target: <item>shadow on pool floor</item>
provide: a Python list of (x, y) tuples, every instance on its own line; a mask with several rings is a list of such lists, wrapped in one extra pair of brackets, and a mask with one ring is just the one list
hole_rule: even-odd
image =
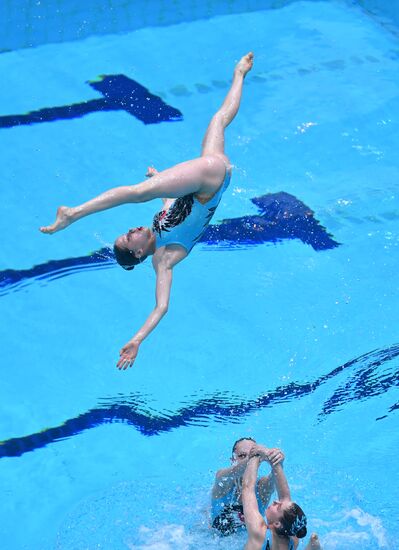
[[(218, 247), (216, 250), (229, 250), (239, 247), (250, 247), (267, 243), (276, 243), (288, 239), (298, 239), (303, 243), (309, 245), (316, 251), (321, 251), (335, 248), (339, 245), (314, 216), (314, 212), (300, 200), (294, 196), (285, 192), (279, 192), (264, 195), (250, 199), (258, 209), (258, 214), (223, 220), (216, 224), (210, 225), (202, 236), (199, 242), (206, 245)], [(18, 290), (35, 281), (49, 281), (92, 269), (101, 269), (115, 266), (115, 262), (112, 250), (108, 248), (103, 248), (89, 255), (59, 260), (52, 260), (25, 270), (6, 269), (0, 272), (0, 296)]]

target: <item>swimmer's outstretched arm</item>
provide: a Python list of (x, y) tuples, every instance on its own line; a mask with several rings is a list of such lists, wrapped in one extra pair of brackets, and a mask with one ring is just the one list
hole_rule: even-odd
[(291, 498), (288, 484), (282, 465), (285, 457), (283, 452), (277, 448), (269, 448), (257, 444), (251, 447), (250, 456), (259, 456), (260, 460), (270, 463), (279, 499), (280, 500), (290, 500)]
[[(259, 444), (255, 444), (250, 451), (250, 455), (258, 455), (262, 461), (266, 461), (273, 467), (283, 463), (285, 456), (281, 449), (275, 448), (268, 448)], [(268, 476), (261, 477), (258, 481), (259, 495), (264, 506), (267, 506), (270, 500), (271, 496), (275, 489), (275, 478), (272, 471)]]
[(117, 364), (117, 368), (121, 370), (125, 370), (133, 365), (139, 351), (139, 347), (143, 341), (158, 324), (162, 318), (167, 312), (168, 308), (172, 281), (172, 269), (165, 269), (157, 272), (156, 293), (156, 306), (140, 329), (126, 345), (120, 350), (120, 358)]
[(244, 460), (238, 463), (237, 463), (230, 467), (221, 469), (216, 472), (214, 484), (212, 490), (212, 499), (218, 499), (223, 497), (230, 492), (233, 487), (235, 480), (241, 478), (245, 470), (248, 460)]
[(279, 463), (272, 467), (272, 471), (274, 476), (275, 484), (277, 490), (278, 496), (280, 501), (287, 500), (291, 500), (290, 489), (281, 463)]
[(144, 324), (128, 343), (120, 350), (120, 358), (117, 364), (117, 368), (121, 370), (125, 370), (133, 365), (139, 351), (139, 347), (143, 341), (152, 331), (158, 324), (168, 310), (172, 281), (172, 273), (173, 267), (183, 259), (187, 254), (182, 247), (170, 248), (168, 246), (160, 256), (156, 255), (153, 256), (153, 264), (156, 274), (156, 305), (154, 309), (148, 317)]
[[(245, 523), (248, 533), (248, 539), (244, 550), (253, 550), (261, 547), (264, 540), (267, 528), (265, 520), (260, 512), (256, 495), (256, 485), (259, 466), (261, 461), (268, 461), (272, 468), (274, 474), (275, 470), (282, 471), (281, 463), (284, 456), (280, 449), (271, 449), (258, 445), (254, 445), (251, 450), (249, 459), (243, 476), (242, 489), (242, 500)], [(281, 479), (276, 480), (279, 497), (281, 500), (280, 491), (285, 494), (285, 490), (281, 485)]]
[(256, 490), (257, 476), (260, 463), (260, 459), (259, 455), (255, 455), (249, 458), (243, 477), (242, 488), (242, 496), (243, 512), (248, 535), (248, 539), (244, 550), (251, 550), (260, 548), (264, 540), (267, 527), (264, 518), (260, 512), (256, 495)]

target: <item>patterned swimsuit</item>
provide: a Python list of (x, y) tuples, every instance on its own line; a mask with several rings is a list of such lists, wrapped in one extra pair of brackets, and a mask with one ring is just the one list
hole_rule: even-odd
[(175, 199), (169, 207), (161, 211), (154, 216), (152, 229), (156, 236), (156, 248), (173, 244), (177, 244), (184, 247), (188, 254), (202, 236), (208, 226), (219, 203), (223, 193), (228, 187), (230, 180), (230, 175), (226, 167), (226, 175), (220, 187), (210, 200), (203, 204), (195, 197), (193, 193)]

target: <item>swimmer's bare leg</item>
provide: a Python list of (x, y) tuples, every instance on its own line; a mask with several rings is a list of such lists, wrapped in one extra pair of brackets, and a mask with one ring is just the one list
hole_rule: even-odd
[(317, 534), (313, 532), (309, 541), (304, 550), (322, 550), (322, 547), (319, 539)]
[(51, 234), (63, 229), (78, 220), (89, 215), (115, 207), (123, 204), (147, 202), (156, 198), (177, 198), (191, 193), (206, 192), (224, 179), (225, 168), (223, 162), (216, 157), (202, 157), (178, 164), (173, 167), (154, 174), (151, 178), (136, 185), (117, 187), (109, 190), (83, 204), (76, 207), (70, 207), (62, 206), (58, 208), (55, 222), (51, 225), (41, 227), (40, 231), (47, 234)]
[[(146, 177), (149, 178), (150, 178), (157, 174), (158, 172), (159, 171), (154, 168), (155, 167), (149, 166), (147, 170)], [(164, 197), (161, 199), (164, 205), (169, 201), (174, 199), (169, 199)]]
[(247, 73), (252, 69), (254, 56), (253, 52), (250, 52), (242, 57), (235, 67), (232, 84), (226, 96), (222, 105), (213, 117), (208, 127), (202, 143), (202, 156), (206, 155), (219, 154), (224, 155), (224, 130), (232, 121), (236, 115), (239, 109), (241, 99), (244, 80)]
[[(56, 221), (52, 225), (41, 227), (40, 230), (44, 233), (51, 234), (65, 228), (76, 220), (76, 212), (80, 207), (73, 208), (62, 206), (58, 208), (56, 216)], [(158, 173), (156, 169), (152, 167), (148, 167), (146, 177), (150, 178)], [(88, 212), (88, 214), (93, 212)]]
[[(200, 192), (209, 193), (214, 192), (214, 185), (223, 180), (225, 173), (225, 165), (210, 155), (224, 155), (224, 130), (230, 123), (237, 113), (240, 105), (244, 77), (251, 70), (253, 63), (253, 55), (251, 51), (241, 59), (235, 67), (232, 85), (221, 107), (214, 116), (209, 125), (203, 141), (201, 158), (196, 159), (182, 163), (164, 171), (156, 173), (151, 177), (150, 182), (142, 182), (136, 185), (119, 187), (112, 189), (85, 203), (76, 207), (70, 207), (62, 206), (58, 208), (55, 222), (48, 226), (41, 227), (40, 231), (47, 234), (52, 234), (67, 227), (72, 223), (86, 216), (124, 204), (146, 202), (155, 198), (177, 198), (187, 194)], [(210, 183), (208, 190), (204, 182)]]

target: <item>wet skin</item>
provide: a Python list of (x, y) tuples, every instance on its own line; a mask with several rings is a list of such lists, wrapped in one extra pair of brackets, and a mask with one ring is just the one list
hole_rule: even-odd
[(122, 235), (116, 239), (115, 244), (120, 247), (128, 250), (135, 255), (148, 255), (150, 250), (152, 249), (155, 244), (155, 236), (150, 228), (139, 226), (141, 227), (132, 228), (126, 233)]
[(274, 500), (272, 504), (267, 508), (265, 513), (266, 517), (267, 523), (270, 524), (274, 522), (278, 522), (282, 519), (284, 512), (288, 511), (292, 505), (292, 501), (286, 501)]

